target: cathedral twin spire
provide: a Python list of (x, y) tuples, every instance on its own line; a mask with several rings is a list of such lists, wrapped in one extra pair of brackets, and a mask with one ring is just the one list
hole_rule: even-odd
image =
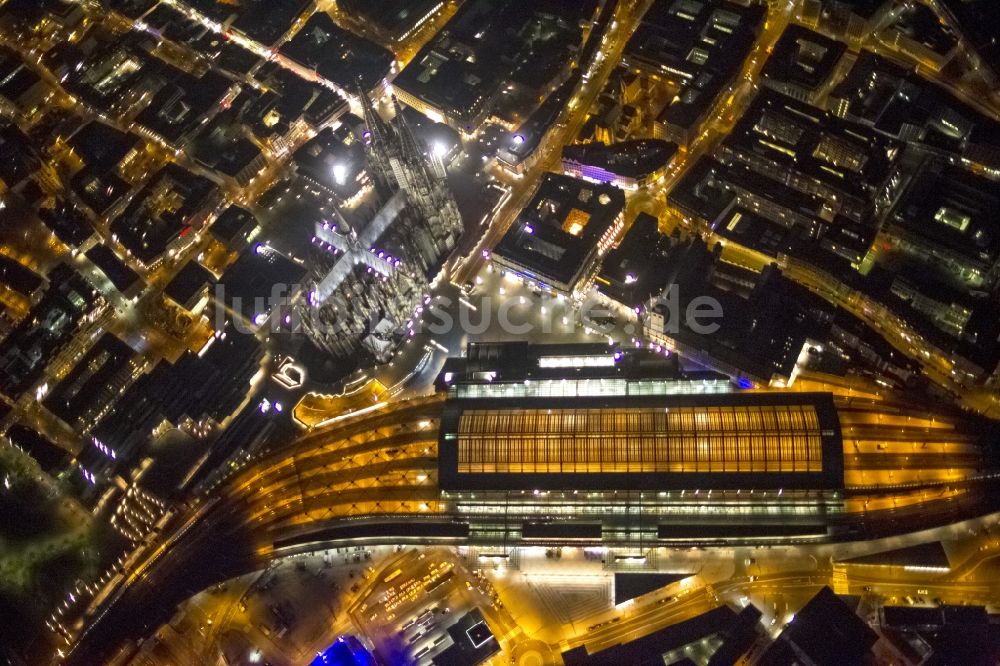
[(442, 163), (435, 169), (431, 161), (433, 157), (428, 155), (405, 118), (398, 102), (394, 97), (395, 119), (391, 125), (382, 119), (369, 96), (359, 82), (358, 91), (364, 113), (366, 146), (372, 179), (379, 194), (385, 201), (396, 188), (404, 190), (412, 204), (429, 224), (435, 237), (449, 250), (463, 230), (462, 220), (448, 184)]

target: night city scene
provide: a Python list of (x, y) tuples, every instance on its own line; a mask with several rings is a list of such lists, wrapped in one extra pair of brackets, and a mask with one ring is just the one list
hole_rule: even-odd
[(1000, 0), (0, 0), (0, 666), (1000, 666)]

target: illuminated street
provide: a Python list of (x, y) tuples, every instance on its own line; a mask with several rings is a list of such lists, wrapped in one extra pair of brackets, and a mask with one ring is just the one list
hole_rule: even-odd
[(994, 35), (1000, 12), (991, 0), (268, 0), (0, 0), (0, 542), (0, 662), (25, 665), (570, 666), (665, 663), (839, 666), (1000, 663), (1000, 224), (1000, 53)]

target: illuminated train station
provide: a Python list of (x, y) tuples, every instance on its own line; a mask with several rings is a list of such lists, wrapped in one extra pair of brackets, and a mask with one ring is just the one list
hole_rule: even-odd
[(998, 467), (986, 445), (997, 436), (965, 414), (930, 414), (894, 397), (844, 385), (798, 382), (802, 390), (742, 390), (721, 374), (682, 370), (677, 358), (601, 345), (536, 345), (509, 343), (470, 345), (466, 357), (449, 359), (438, 379), (437, 395), (397, 403), (308, 433), (296, 444), (274, 451), (228, 483), (227, 494), (239, 507), (262, 558), (344, 543), (467, 543), (492, 548), (568, 543), (640, 548), (675, 545), (840, 541), (903, 533), (987, 513), (993, 497)]
[(571, 347), (510, 345), (472, 345), (468, 358), (453, 363), (440, 432), (439, 472), (442, 500), (452, 512), (469, 517), (472, 541), (500, 539), (504, 542), (580, 540), (635, 544), (725, 538), (827, 537), (829, 519), (843, 511), (843, 445), (832, 395), (816, 393), (769, 393), (732, 390), (728, 378), (708, 374), (688, 375), (678, 370), (677, 361), (644, 352), (618, 352), (604, 345)]
[[(561, 545), (604, 546), (613, 558), (645, 557), (664, 547), (829, 543), (912, 533), (981, 516), (995, 510), (1000, 471), (990, 447), (997, 433), (964, 413), (934, 414), (860, 385), (799, 378), (796, 390), (741, 390), (725, 376), (683, 370), (674, 357), (601, 345), (537, 346), (514, 344), (470, 346), (466, 356), (447, 361), (434, 395), (395, 402), (309, 431), (290, 445), (273, 450), (233, 474), (182, 518), (185, 528), (157, 550), (130, 579), (126, 594), (94, 632), (95, 645), (108, 633), (131, 631), (133, 609), (155, 602), (166, 609), (186, 598), (184, 590), (202, 589), (233, 576), (263, 568), (276, 558), (338, 547), (382, 544), (472, 546), (481, 556), (505, 558), (514, 567), (521, 547)], [(213, 568), (195, 566), (213, 560)]]
[(800, 390), (742, 390), (722, 374), (684, 370), (676, 358), (599, 344), (562, 346), (507, 343), (471, 345), (465, 357), (449, 359), (439, 377), (437, 395), (398, 402), (305, 434), (298, 442), (270, 453), (236, 475), (223, 488), (223, 497), (262, 559), (344, 543), (472, 544), (495, 548), (567, 543), (629, 547), (859, 540), (940, 525), (989, 512), (998, 475), (988, 444), (997, 435), (963, 413), (929, 414), (891, 395), (880, 395), (863, 387), (799, 381)]

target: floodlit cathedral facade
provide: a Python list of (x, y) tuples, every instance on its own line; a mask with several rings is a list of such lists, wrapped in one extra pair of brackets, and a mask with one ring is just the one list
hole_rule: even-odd
[(397, 107), (394, 123), (387, 123), (380, 117), (367, 93), (360, 91), (365, 123), (364, 138), (369, 172), (379, 204), (378, 213), (362, 227), (356, 229), (338, 213), (335, 220), (317, 223), (316, 242), (322, 251), (313, 269), (302, 318), (304, 331), (317, 347), (337, 357), (347, 357), (364, 348), (380, 361), (387, 360), (406, 333), (406, 326), (428, 288), (433, 272), (453, 248), (464, 227), (448, 183), (442, 157), (423, 148)]

